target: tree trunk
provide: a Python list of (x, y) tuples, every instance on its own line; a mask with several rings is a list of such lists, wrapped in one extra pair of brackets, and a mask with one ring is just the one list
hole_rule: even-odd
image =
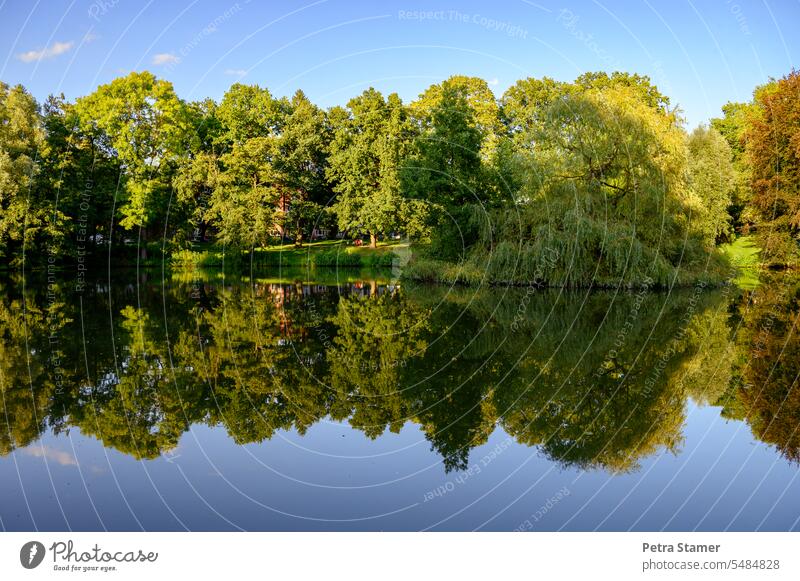
[(137, 242), (139, 246), (139, 252), (140, 260), (143, 261), (147, 260), (148, 256), (147, 249), (147, 231), (144, 227), (140, 226), (139, 238)]
[(377, 235), (373, 233), (370, 233), (370, 248), (377, 248)]

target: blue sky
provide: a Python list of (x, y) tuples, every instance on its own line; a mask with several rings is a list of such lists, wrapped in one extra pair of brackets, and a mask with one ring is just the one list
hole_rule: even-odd
[(70, 98), (86, 94), (99, 85), (130, 71), (147, 69), (173, 82), (179, 94), (186, 99), (217, 98), (235, 81), (262, 84), (278, 95), (288, 95), (301, 88), (322, 107), (341, 103), (371, 85), (385, 92), (395, 91), (409, 101), (431, 84), (456, 73), (484, 77), (498, 96), (518, 78), (548, 76), (567, 81), (588, 70), (625, 70), (649, 75), (683, 110), (690, 126), (717, 115), (725, 101), (748, 99), (754, 86), (789, 72), (800, 60), (800, 0), (766, 1), (733, 0), (613, 2), (499, 0), (479, 2), (443, 0), (372, 2), (313, 0), (276, 2), (183, 0), (166, 2), (121, 0), (0, 0), (0, 81), (23, 84), (39, 99), (60, 91)]

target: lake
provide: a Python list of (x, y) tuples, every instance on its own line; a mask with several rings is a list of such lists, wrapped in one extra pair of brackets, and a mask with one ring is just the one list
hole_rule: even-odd
[(0, 391), (4, 413), (0, 435), (0, 525), (6, 530), (796, 530), (800, 516), (800, 396), (797, 389), (800, 355), (797, 323), (800, 281), (785, 276), (769, 278), (755, 290), (690, 288), (670, 292), (427, 286), (372, 272), (274, 272), (242, 277), (210, 272), (161, 273), (124, 270), (75, 288), (75, 280), (39, 275), (0, 278)]

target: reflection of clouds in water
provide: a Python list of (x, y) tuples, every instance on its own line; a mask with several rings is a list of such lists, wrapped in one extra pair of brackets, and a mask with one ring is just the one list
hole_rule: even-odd
[(78, 464), (77, 460), (73, 455), (68, 452), (56, 449), (46, 445), (41, 445), (39, 446), (33, 446), (22, 449), (21, 452), (27, 455), (35, 457), (40, 457), (63, 466), (77, 466)]
[[(62, 466), (78, 466), (78, 460), (74, 455), (66, 451), (61, 450), (45, 445), (34, 445), (20, 450), (21, 453), (30, 456), (44, 459), (58, 464)], [(101, 475), (106, 473), (107, 469), (96, 464), (88, 465), (88, 471), (94, 475)]]

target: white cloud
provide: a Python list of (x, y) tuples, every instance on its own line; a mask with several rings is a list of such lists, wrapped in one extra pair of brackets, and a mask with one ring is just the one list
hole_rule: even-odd
[(75, 457), (71, 454), (65, 451), (58, 450), (45, 445), (35, 445), (22, 449), (22, 452), (28, 455), (36, 457), (41, 457), (59, 464), (63, 466), (77, 466), (78, 463)]
[(245, 69), (226, 69), (223, 74), (234, 76), (242, 77), (246, 75), (248, 71)]
[(74, 41), (69, 41), (67, 42), (56, 42), (50, 46), (39, 50), (33, 50), (18, 54), (17, 58), (22, 61), (27, 63), (52, 58), (68, 52), (74, 45)]
[(159, 53), (154, 55), (152, 61), (153, 65), (168, 65), (175, 64), (179, 63), (181, 59), (177, 56), (173, 54), (169, 53)]
[(496, 78), (494, 78), (486, 82), (491, 86), (496, 86), (499, 84), (499, 80)]
[(84, 35), (83, 40), (84, 43), (88, 44), (98, 39), (99, 37), (95, 34), (91, 32), (89, 32)]

